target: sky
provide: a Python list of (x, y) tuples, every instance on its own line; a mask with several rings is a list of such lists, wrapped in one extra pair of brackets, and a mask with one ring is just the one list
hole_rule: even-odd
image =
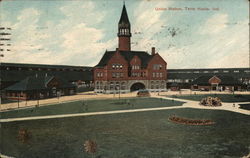
[[(164, 58), (167, 63), (167, 67), (172, 69), (187, 68), (237, 68), (249, 66), (249, 0), (145, 0), (126, 0), (125, 2), (131, 26), (132, 32), (131, 44), (132, 50), (145, 51), (150, 53), (151, 47), (156, 47), (156, 51)], [(36, 0), (3, 0), (0, 4), (0, 23), (1, 27), (12, 28), (6, 32), (11, 32), (10, 41), (3, 41), (12, 43), (8, 47), (11, 51), (3, 51), (4, 56), (0, 59), (2, 62), (23, 63), (46, 64), (86, 66), (95, 66), (99, 61), (106, 50), (115, 50), (118, 46), (117, 30), (123, 4), (123, 0), (46, 0), (42, 1)], [(1, 46), (5, 50), (7, 46)]]

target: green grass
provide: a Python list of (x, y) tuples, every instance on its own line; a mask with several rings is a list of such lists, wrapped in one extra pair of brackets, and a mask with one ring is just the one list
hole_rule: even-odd
[[(249, 116), (226, 111), (214, 110), (186, 109), (174, 109), (168, 110), (106, 115), (57, 119), (43, 120), (2, 123), (1, 134), (2, 139), (1, 146), (1, 153), (20, 158), (91, 158), (91, 155), (83, 151), (83, 142), (89, 139), (96, 141), (98, 146), (97, 153), (92, 157), (99, 158), (165, 158), (180, 157), (191, 158), (195, 157), (204, 158), (237, 158), (249, 154), (250, 140), (249, 134), (250, 132), (250, 120)], [(214, 120), (217, 124), (205, 126), (196, 126), (177, 124), (169, 121), (168, 117), (174, 114), (183, 117), (197, 119), (209, 119)], [(27, 144), (23, 144), (17, 140), (18, 130), (22, 128), (26, 129), (33, 135)]]
[(239, 104), (241, 109), (250, 110), (250, 104)]
[(135, 109), (144, 108), (164, 107), (173, 106), (180, 106), (185, 102), (173, 101), (164, 99), (152, 98), (125, 98), (127, 99), (123, 99), (95, 100), (90, 100), (78, 101), (66, 103), (56, 104), (47, 106), (43, 106), (35, 108), (30, 108), (11, 111), (5, 112), (1, 112), (1, 118), (14, 118), (19, 117), (40, 116), (50, 115), (67, 114), (79, 113), (92, 112), (106, 111), (119, 110)]
[(250, 101), (250, 95), (246, 95), (230, 94), (201, 94), (197, 95), (176, 95), (168, 96), (168, 97), (184, 99), (198, 101), (202, 100), (201, 99), (209, 96), (216, 97), (220, 98), (222, 101), (223, 102), (246, 102)]

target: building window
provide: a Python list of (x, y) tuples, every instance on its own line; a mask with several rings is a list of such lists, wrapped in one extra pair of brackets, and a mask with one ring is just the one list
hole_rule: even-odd
[(97, 77), (103, 77), (103, 73), (101, 72), (97, 72)]
[(161, 73), (159, 73), (160, 77), (163, 77), (163, 74)]
[(99, 89), (99, 82), (96, 82), (96, 89)]
[(125, 90), (126, 86), (126, 84), (127, 83), (123, 82), (121, 84), (121, 90)]
[(141, 75), (142, 77), (146, 77), (146, 72), (142, 72)]
[(139, 70), (140, 68), (140, 66), (138, 65), (132, 65), (132, 70)]
[(162, 65), (158, 64), (154, 64), (153, 67), (154, 70), (158, 70), (162, 69)]
[(100, 82), (100, 87), (98, 88), (103, 89), (103, 84), (104, 83)]
[(159, 77), (159, 73), (157, 71), (156, 76), (157, 77)]
[(154, 89), (154, 83), (155, 82), (151, 81), (151, 89)]
[(155, 77), (155, 73), (153, 71), (153, 77)]
[(123, 67), (123, 65), (121, 64), (112, 64), (112, 69), (122, 69)]
[(165, 82), (163, 80), (161, 83), (161, 87), (159, 88), (164, 89), (165, 87)]
[(110, 82), (110, 90), (113, 90), (114, 88), (114, 83), (112, 82)]

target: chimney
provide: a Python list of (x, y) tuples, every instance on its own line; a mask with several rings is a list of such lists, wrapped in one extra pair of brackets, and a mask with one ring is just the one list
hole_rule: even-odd
[(152, 50), (151, 55), (155, 55), (155, 47), (152, 47)]

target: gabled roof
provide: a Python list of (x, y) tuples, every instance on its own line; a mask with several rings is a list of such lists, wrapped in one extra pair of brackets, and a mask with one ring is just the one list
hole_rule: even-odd
[[(30, 76), (19, 82), (6, 88), (5, 90), (21, 91), (36, 90), (42, 90), (47, 89), (47, 85), (51, 80), (55, 78), (54, 76)], [(66, 88), (75, 87), (75, 85), (71, 84), (66, 81), (62, 80), (64, 79), (59, 79), (62, 85), (61, 88)]]
[(127, 13), (125, 4), (124, 3), (121, 16), (119, 22), (119, 24), (126, 23), (124, 24), (129, 24), (130, 25), (129, 19)]
[[(226, 85), (224, 86), (231, 85), (241, 85), (240, 81), (231, 76), (221, 75), (217, 75), (219, 76), (215, 76), (217, 77), (221, 80), (221, 84), (220, 82), (219, 85)], [(210, 85), (209, 80), (210, 79), (213, 77), (214, 77), (214, 75), (208, 75), (206, 76), (202, 76), (193, 81), (192, 84), (201, 85)]]
[[(128, 63), (131, 61), (134, 56), (138, 56), (140, 58), (142, 65), (143, 68), (146, 68), (148, 63), (152, 58), (153, 56), (144, 51), (119, 51), (119, 52), (125, 59)], [(105, 53), (98, 64), (94, 67), (102, 67), (106, 66), (108, 62), (115, 53), (117, 51), (106, 51)]]

